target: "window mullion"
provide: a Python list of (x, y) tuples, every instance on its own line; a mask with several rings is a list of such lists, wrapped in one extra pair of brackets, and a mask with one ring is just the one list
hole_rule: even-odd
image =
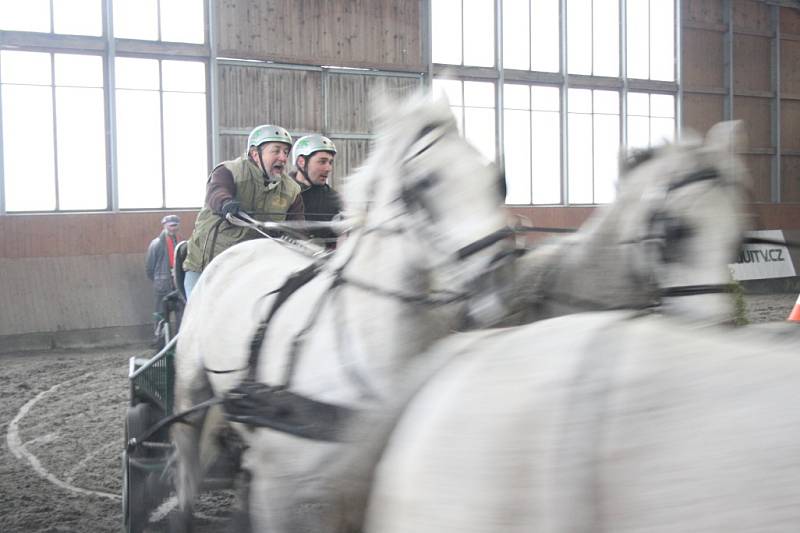
[(165, 158), (165, 154), (164, 117), (164, 104), (163, 75), (163, 61), (158, 59), (159, 73), (159, 97), (160, 133), (161, 161), (162, 202), (162, 208), (166, 208), (166, 181)]
[(6, 214), (5, 196), (6, 198), (5, 189), (5, 173), (3, 143), (3, 105), (2, 90), (3, 86), (2, 81), (2, 77), (0, 77), (0, 215)]
[(157, 24), (157, 38), (160, 43), (162, 41), (161, 20), (161, 0), (156, 0), (156, 6), (157, 10), (156, 14)]
[(55, 54), (50, 52), (51, 84), (51, 95), (52, 117), (53, 139), (53, 161), (55, 196), (55, 210), (60, 211), (60, 203), (58, 171), (58, 143), (57, 120), (56, 93), (55, 66)]

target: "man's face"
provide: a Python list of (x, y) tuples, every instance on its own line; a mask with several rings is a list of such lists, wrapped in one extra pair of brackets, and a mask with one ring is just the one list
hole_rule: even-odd
[(170, 236), (171, 235), (175, 235), (179, 227), (179, 224), (175, 223), (168, 223), (164, 226)]
[[(263, 166), (269, 176), (273, 179), (279, 179), (284, 172), (288, 160), (290, 149), (289, 145), (279, 142), (268, 142), (262, 146), (261, 155)], [(257, 162), (258, 155), (257, 150), (253, 157)]]
[(333, 171), (334, 155), (328, 152), (320, 151), (313, 154), (307, 160), (306, 171), (309, 181), (314, 185), (325, 185), (329, 177)]

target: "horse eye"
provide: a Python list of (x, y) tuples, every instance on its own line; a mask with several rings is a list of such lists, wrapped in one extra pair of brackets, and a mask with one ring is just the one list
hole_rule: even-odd
[(665, 219), (664, 238), (663, 259), (665, 263), (671, 263), (679, 261), (682, 257), (684, 252), (684, 244), (693, 234), (693, 229), (678, 219), (670, 218)]

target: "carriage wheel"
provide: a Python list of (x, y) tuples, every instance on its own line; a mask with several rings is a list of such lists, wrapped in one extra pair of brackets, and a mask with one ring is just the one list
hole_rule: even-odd
[[(129, 533), (140, 533), (144, 528), (147, 522), (150, 509), (146, 489), (148, 472), (131, 464), (131, 457), (146, 457), (146, 450), (138, 448), (129, 456), (127, 450), (123, 456), (124, 460), (123, 483), (123, 512), (125, 531)], [(149, 403), (143, 402), (128, 408), (125, 429), (125, 447), (130, 438), (139, 434), (150, 426), (154, 420), (154, 409)]]

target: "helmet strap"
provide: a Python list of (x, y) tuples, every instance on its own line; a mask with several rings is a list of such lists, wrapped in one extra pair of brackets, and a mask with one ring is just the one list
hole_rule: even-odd
[(271, 181), (270, 177), (265, 168), (263, 163), (263, 159), (262, 155), (263, 149), (267, 143), (263, 143), (255, 148), (258, 155), (258, 164), (262, 171), (262, 176), (266, 183), (267, 182)]
[(297, 165), (298, 170), (303, 176), (309, 186), (313, 184), (310, 179), (307, 170), (308, 164), (310, 158), (313, 154), (306, 156), (300, 156), (304, 158), (305, 165), (303, 166)]

